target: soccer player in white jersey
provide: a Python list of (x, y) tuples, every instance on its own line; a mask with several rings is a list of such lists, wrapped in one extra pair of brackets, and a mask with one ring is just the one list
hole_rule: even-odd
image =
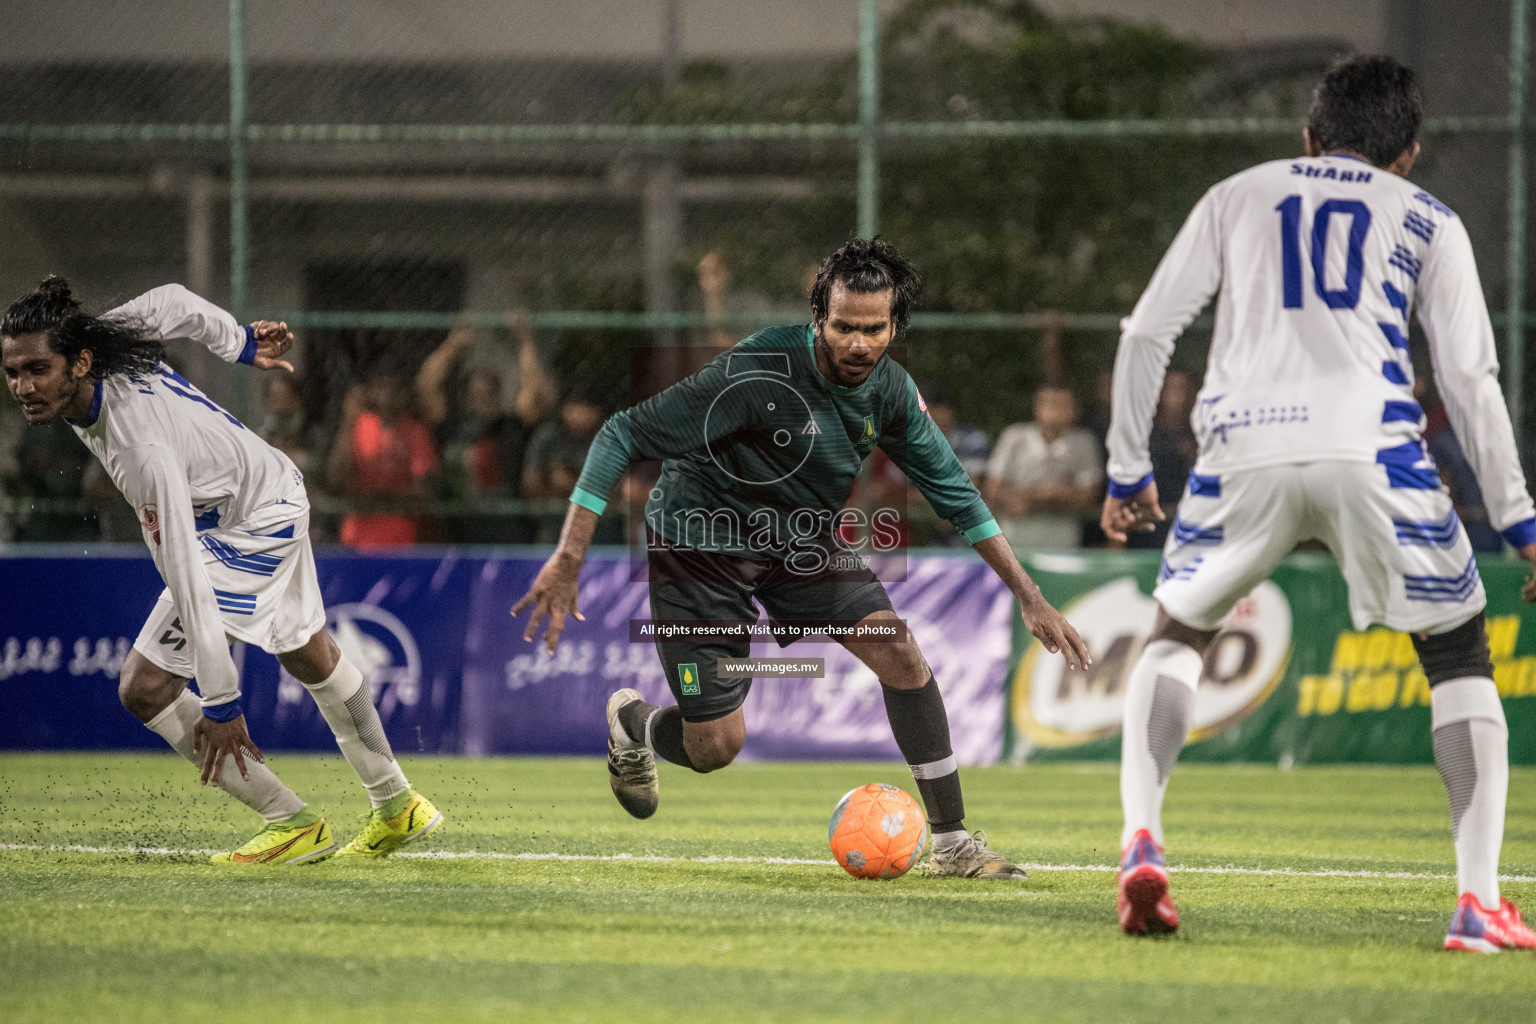
[(1204, 653), (1229, 611), (1300, 541), (1321, 540), (1341, 562), (1355, 629), (1377, 622), (1410, 634), (1431, 687), (1434, 756), (1449, 795), (1460, 895), (1445, 942), (1447, 950), (1536, 949), (1536, 937), (1499, 891), (1497, 872), (1508, 782), (1506, 721), (1492, 675), (1484, 621), (1485, 595), (1471, 547), (1421, 439), (1425, 416), (1413, 398), (1408, 336), (1410, 312), (1417, 312), (1449, 417), (1481, 484), (1492, 523), (1527, 561), (1536, 562), (1536, 525), (1497, 376), (1494, 339), (1466, 229), (1452, 211), (1405, 178), (1417, 157), (1421, 99), (1411, 71), (1384, 57), (1360, 56), (1336, 63), (1315, 91), (1304, 138), (1306, 157), (1262, 164), (1214, 185), (1196, 205), (1123, 328), (1115, 366), (1104, 530), (1116, 540), (1161, 518), (1148, 452), (1148, 433), (1175, 339), (1219, 289), (1209, 363), (1193, 420), (1201, 450), (1168, 537), (1156, 591), (1158, 623), (1131, 675), (1125, 701), (1121, 782), (1124, 823), (1119, 903), (1120, 924), (1128, 933), (1169, 932), (1178, 928), (1162, 847), (1161, 805), (1171, 769), (1188, 734)]
[[(202, 782), (219, 786), (266, 819), (266, 826), (238, 850), (214, 856), (216, 863), (309, 863), (338, 852), (328, 825), (268, 769), (244, 722), (238, 678), (227, 637), (270, 651), (309, 691), (369, 794), (373, 809), (359, 834), (340, 854), (381, 857), (437, 828), (443, 816), (411, 787), (394, 758), (363, 676), (329, 636), (308, 535), (308, 505), (300, 473), (284, 454), (268, 445), (161, 361), (164, 341), (181, 338), (201, 343), (226, 361), (292, 370), (280, 357), (293, 342), (285, 324), (262, 322), (243, 327), (228, 313), (175, 284), (157, 288), (98, 318), (85, 314), (62, 279), (50, 276), (37, 290), (11, 304), (0, 326), (0, 356), (9, 389), (32, 424), (64, 415), (134, 508), (165, 588), (121, 669), (120, 696), (127, 709), (202, 770)], [(186, 688), (195, 675), (201, 700)]]

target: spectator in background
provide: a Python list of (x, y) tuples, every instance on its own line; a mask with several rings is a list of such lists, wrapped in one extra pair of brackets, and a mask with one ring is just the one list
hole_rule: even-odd
[(1426, 375), (1418, 375), (1414, 383), (1414, 394), (1425, 414), (1426, 425), (1422, 436), (1429, 452), (1450, 495), (1454, 509), (1465, 529), (1473, 550), (1482, 553), (1496, 553), (1503, 550), (1503, 538), (1491, 525), (1482, 493), (1474, 472), (1450, 424), (1449, 416), (1431, 379)]
[[(456, 327), (422, 365), (414, 383), (423, 421), (434, 431), (442, 453), (444, 495), (451, 499), (466, 500), (495, 497), (520, 498), (525, 455), (533, 433), (548, 407), (552, 384), (541, 362), (526, 312), (520, 309), (507, 318), (518, 345), (518, 389), (510, 414), (504, 406), (502, 376), (489, 367), (465, 368), (463, 356), (474, 343), (473, 330)], [(453, 517), (448, 524), (451, 540), (470, 543), (524, 543), (532, 539), (526, 518), (471, 514)]]
[[(717, 248), (704, 253), (696, 267), (703, 314), (712, 322), (702, 341), (715, 355), (735, 345), (743, 336), (741, 316), (745, 314), (764, 323), (772, 322), (774, 305), (767, 295), (757, 290), (734, 287), (734, 275), (728, 256)], [(733, 316), (736, 322), (724, 323), (723, 318)]]
[(1128, 548), (1161, 550), (1198, 454), (1198, 442), (1189, 421), (1195, 404), (1197, 388), (1191, 374), (1178, 370), (1170, 370), (1165, 377), (1149, 438), (1149, 450), (1156, 484), (1165, 518), (1153, 531), (1131, 533), (1126, 544)]
[(980, 486), (984, 478), (991, 449), (991, 442), (986, 433), (978, 428), (960, 423), (957, 412), (949, 400), (946, 392), (940, 387), (932, 387), (928, 393), (923, 395), (929, 416), (940, 429), (974, 483)]
[[(385, 497), (421, 498), (431, 496), (439, 461), (428, 428), (409, 416), (405, 392), (398, 378), (385, 375), (349, 389), (344, 401), (344, 422), (331, 451), (326, 476), (332, 492), (354, 497)], [(417, 542), (420, 526), (417, 516), (392, 512), (349, 512), (342, 521), (340, 540), (345, 544), (363, 549), (407, 545)]]
[[(529, 443), (523, 471), (523, 495), (530, 499), (567, 499), (574, 488), (590, 446), (604, 420), (604, 406), (594, 390), (584, 385), (571, 387), (561, 402), (556, 419), (541, 424), (535, 431)], [(605, 517), (593, 539), (600, 543), (623, 542), (623, 524)], [(553, 541), (558, 532), (559, 520), (551, 520), (541, 534), (540, 541)]]
[[(978, 428), (960, 423), (958, 415), (942, 386), (934, 386), (922, 394), (929, 416), (943, 433), (970, 478), (979, 487), (983, 485), (991, 444), (988, 434)], [(929, 545), (950, 547), (967, 546), (966, 542), (947, 520), (940, 519), (919, 536), (917, 542)], [(909, 507), (924, 501), (915, 488), (908, 486), (906, 500)], [(893, 464), (891, 469), (905, 484), (905, 477)], [(883, 458), (883, 452), (876, 451), (874, 458)]]
[(1106, 446), (1111, 416), (1113, 388), (1113, 369), (1102, 369), (1095, 375), (1094, 386), (1094, 399), (1082, 424), (1090, 431), (1102, 447)]
[(535, 430), (529, 443), (523, 474), (523, 493), (529, 499), (568, 498), (575, 485), (591, 443), (604, 419), (603, 405), (590, 388), (579, 385), (570, 389), (560, 403), (557, 418), (542, 424)]
[[(711, 250), (702, 257), (697, 266), (698, 281), (702, 295), (704, 315), (712, 321), (717, 321), (726, 314), (727, 297), (731, 281), (731, 273), (728, 263), (720, 252)], [(708, 330), (708, 345), (721, 353), (733, 345), (740, 339), (734, 337), (726, 326), (716, 323)]]
[(258, 433), (266, 442), (286, 454), (301, 472), (309, 473), (312, 467), (313, 437), (305, 428), (305, 415), (302, 397), (297, 380), (291, 373), (270, 373), (263, 378), (263, 416)]
[(1081, 546), (1083, 521), (1094, 513), (1103, 497), (1104, 457), (1091, 433), (1077, 425), (1077, 400), (1067, 388), (1046, 385), (1034, 397), (1034, 422), (1012, 425), (1002, 432), (988, 462), (983, 494), (996, 516), (1003, 533), (1015, 551), (1076, 549)]

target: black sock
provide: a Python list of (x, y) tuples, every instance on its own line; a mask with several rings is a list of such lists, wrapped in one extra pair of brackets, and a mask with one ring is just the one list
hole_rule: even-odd
[(922, 687), (914, 690), (896, 689), (882, 684), (885, 707), (894, 737), (913, 774), (924, 802), (932, 831), (938, 833), (963, 829), (964, 807), (957, 766), (953, 757), (949, 728), (943, 700), (935, 679), (931, 676)]
[(650, 721), (650, 743), (652, 751), (668, 761), (697, 771), (686, 751), (683, 739), (683, 719), (677, 705), (661, 708), (641, 700), (631, 702), (620, 709), (618, 716), (622, 728), (635, 742), (646, 743), (646, 722)]

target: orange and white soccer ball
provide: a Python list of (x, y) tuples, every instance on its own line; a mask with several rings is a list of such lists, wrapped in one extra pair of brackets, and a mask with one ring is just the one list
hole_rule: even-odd
[(928, 827), (923, 810), (914, 798), (896, 786), (874, 783), (851, 790), (836, 804), (828, 829), (830, 847), (839, 865), (856, 878), (889, 879), (902, 876), (920, 860), (928, 838)]

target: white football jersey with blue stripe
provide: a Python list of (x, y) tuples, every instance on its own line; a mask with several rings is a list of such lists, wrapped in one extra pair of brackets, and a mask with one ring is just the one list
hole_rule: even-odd
[(1123, 328), (1115, 367), (1113, 420), (1108, 440), (1111, 492), (1123, 497), (1150, 483), (1149, 431), (1174, 340), (1219, 290), (1208, 368), (1192, 420), (1200, 445), (1197, 473), (1211, 475), (1320, 460), (1382, 464), (1394, 487), (1439, 489), (1438, 475), (1420, 439), (1425, 417), (1414, 397), (1407, 338), (1410, 315), (1417, 315), (1429, 342), (1436, 382), (1454, 429), (1481, 485), (1492, 523), (1516, 546), (1536, 541), (1536, 524), (1499, 383), (1494, 339), (1467, 230), (1452, 211), (1412, 182), (1350, 156), (1280, 160), (1257, 166), (1213, 186), (1196, 205)]
[[(203, 563), (209, 557), (253, 569), (270, 567), (249, 560), (266, 556), (210, 548), (204, 543), (215, 529), (222, 533), (252, 521), (270, 519), (275, 508), (283, 519), (302, 517), (309, 509), (301, 474), (288, 457), (266, 443), (167, 365), (158, 374), (122, 374), (98, 381), (88, 419), (71, 424), (136, 511), (147, 544), (171, 596), (187, 639), (205, 707), (225, 704), (239, 696), (238, 677), (226, 645), (224, 616), (255, 602), (252, 596), (232, 591), (217, 592)], [(125, 319), (163, 340), (183, 338), (202, 344), (225, 360), (250, 362), (255, 352), (254, 336), (228, 313), (176, 284), (156, 289), (105, 315)]]

